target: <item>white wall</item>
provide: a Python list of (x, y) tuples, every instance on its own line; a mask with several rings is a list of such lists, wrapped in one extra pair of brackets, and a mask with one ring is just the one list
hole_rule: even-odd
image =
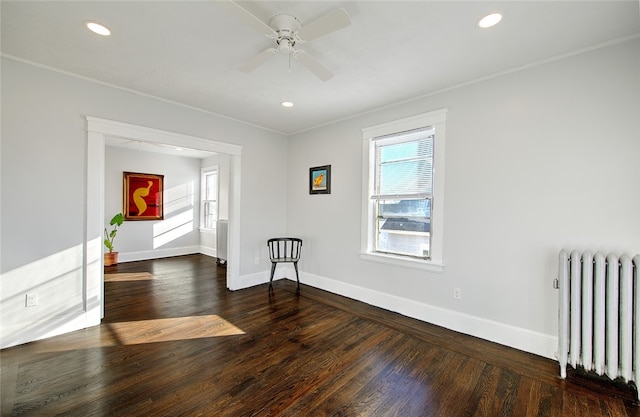
[[(79, 318), (88, 305), (83, 305), (82, 270), (84, 229), (87, 137), (85, 115), (129, 123), (242, 146), (241, 178), (246, 179), (240, 185), (241, 214), (240, 223), (240, 275), (249, 277), (247, 283), (262, 275), (269, 265), (265, 258), (256, 266), (253, 253), (261, 250), (268, 236), (283, 233), (286, 227), (286, 171), (287, 139), (282, 135), (231, 120), (130, 92), (8, 59), (2, 58), (1, 84), (2, 126), (0, 240), (1, 273), (0, 290), (0, 348), (82, 327), (85, 323)], [(26, 308), (24, 301), (27, 291), (39, 293), (39, 307)], [(275, 180), (261, 182), (248, 180), (266, 172)]]
[[(463, 332), (552, 358), (557, 342), (557, 292), (551, 287), (557, 269), (557, 254), (562, 247), (640, 253), (640, 40), (635, 40), (534, 67), (390, 107), (343, 122), (295, 135), (290, 140), (287, 233), (305, 238), (301, 266), (307, 283)], [(436, 273), (360, 260), (362, 152), (362, 128), (441, 108), (447, 108), (447, 126), (444, 229), (444, 273)], [(308, 167), (332, 164), (332, 195), (308, 195)], [(462, 300), (453, 300), (453, 287), (462, 288)]]
[(200, 159), (166, 155), (158, 153), (143, 152), (111, 146), (105, 146), (105, 226), (115, 214), (123, 211), (123, 172), (134, 172), (164, 175), (164, 219), (160, 221), (126, 221), (121, 227), (114, 242), (115, 250), (119, 252), (119, 261), (124, 262), (131, 260), (148, 259), (187, 253), (198, 253), (200, 249), (200, 235), (198, 231), (200, 210)]

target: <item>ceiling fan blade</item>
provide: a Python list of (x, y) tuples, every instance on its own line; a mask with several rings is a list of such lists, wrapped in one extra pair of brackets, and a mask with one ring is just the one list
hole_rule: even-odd
[(275, 55), (278, 54), (278, 50), (274, 48), (269, 48), (245, 62), (242, 66), (238, 68), (239, 71), (247, 73), (251, 72), (264, 63), (270, 58)]
[(250, 12), (239, 5), (235, 1), (229, 0), (224, 0), (215, 2), (227, 11), (243, 20), (257, 31), (263, 34), (267, 35), (271, 35), (275, 34), (274, 30), (266, 23), (254, 15)]
[(326, 81), (332, 78), (333, 74), (325, 67), (313, 58), (303, 51), (297, 50), (298, 54), (295, 56), (297, 60), (310, 70), (313, 74), (317, 76), (321, 81)]
[(309, 41), (342, 28), (350, 25), (351, 21), (349, 16), (344, 9), (339, 8), (303, 26), (298, 33), (298, 36), (304, 41)]

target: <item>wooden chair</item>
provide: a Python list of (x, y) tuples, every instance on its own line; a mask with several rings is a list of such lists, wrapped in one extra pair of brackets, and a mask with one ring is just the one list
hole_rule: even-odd
[(297, 284), (297, 293), (300, 293), (300, 283), (297, 263), (298, 263), (300, 257), (302, 244), (302, 239), (287, 237), (281, 237), (279, 238), (270, 238), (267, 242), (270, 260), (272, 262), (270, 278), (269, 291), (272, 291), (272, 283), (277, 264), (280, 263), (293, 263), (296, 274)]

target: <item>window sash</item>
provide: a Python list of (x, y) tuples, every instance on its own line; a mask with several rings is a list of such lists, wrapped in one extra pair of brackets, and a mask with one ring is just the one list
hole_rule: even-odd
[(214, 201), (203, 201), (203, 227), (206, 229), (213, 229), (215, 228), (218, 216), (217, 207), (217, 201), (213, 200)]
[[(385, 201), (398, 201), (396, 200), (377, 199), (374, 203), (374, 209), (375, 217), (373, 222), (374, 232), (374, 252), (399, 255), (426, 260), (431, 259), (431, 220), (432, 198), (422, 198), (420, 199), (403, 199), (395, 204), (399, 205), (407, 201), (426, 202), (425, 208), (417, 207), (409, 207), (397, 212), (389, 211), (385, 212), (381, 207)], [(429, 230), (410, 230), (423, 227)], [(418, 211), (424, 211), (423, 215)]]
[[(433, 127), (426, 127), (370, 139), (373, 155), (373, 185), (370, 197), (373, 205), (374, 252), (407, 256), (420, 259), (430, 259), (431, 215), (433, 192), (433, 145), (435, 133)], [(398, 213), (384, 212), (382, 206), (387, 201), (399, 200), (399, 204), (413, 200), (427, 200), (426, 213), (422, 215), (407, 208)]]
[(204, 174), (204, 193), (203, 200), (208, 201), (217, 201), (217, 190), (218, 186), (217, 175), (217, 171), (212, 171)]
[(201, 177), (201, 229), (214, 230), (218, 219), (218, 206), (217, 202), (218, 196), (218, 169), (216, 168), (203, 170)]
[(434, 129), (430, 127), (372, 139), (372, 143), (374, 155), (374, 179), (371, 199), (386, 199), (406, 197), (421, 198), (431, 197), (433, 193), (433, 155)]

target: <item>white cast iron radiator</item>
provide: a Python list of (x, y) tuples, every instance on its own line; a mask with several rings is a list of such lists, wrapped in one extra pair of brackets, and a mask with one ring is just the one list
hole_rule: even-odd
[(228, 220), (218, 220), (216, 226), (216, 255), (218, 264), (226, 264), (227, 260), (227, 250), (228, 228)]
[(632, 258), (627, 255), (619, 256), (612, 254), (606, 256), (601, 253), (578, 252), (562, 250), (559, 255), (559, 272), (557, 286), (559, 290), (559, 343), (558, 358), (560, 365), (561, 378), (566, 378), (567, 363), (575, 368), (580, 367), (612, 379), (623, 378), (625, 382), (634, 381), (637, 385), (640, 380), (640, 328), (636, 328), (640, 323), (640, 254)]

